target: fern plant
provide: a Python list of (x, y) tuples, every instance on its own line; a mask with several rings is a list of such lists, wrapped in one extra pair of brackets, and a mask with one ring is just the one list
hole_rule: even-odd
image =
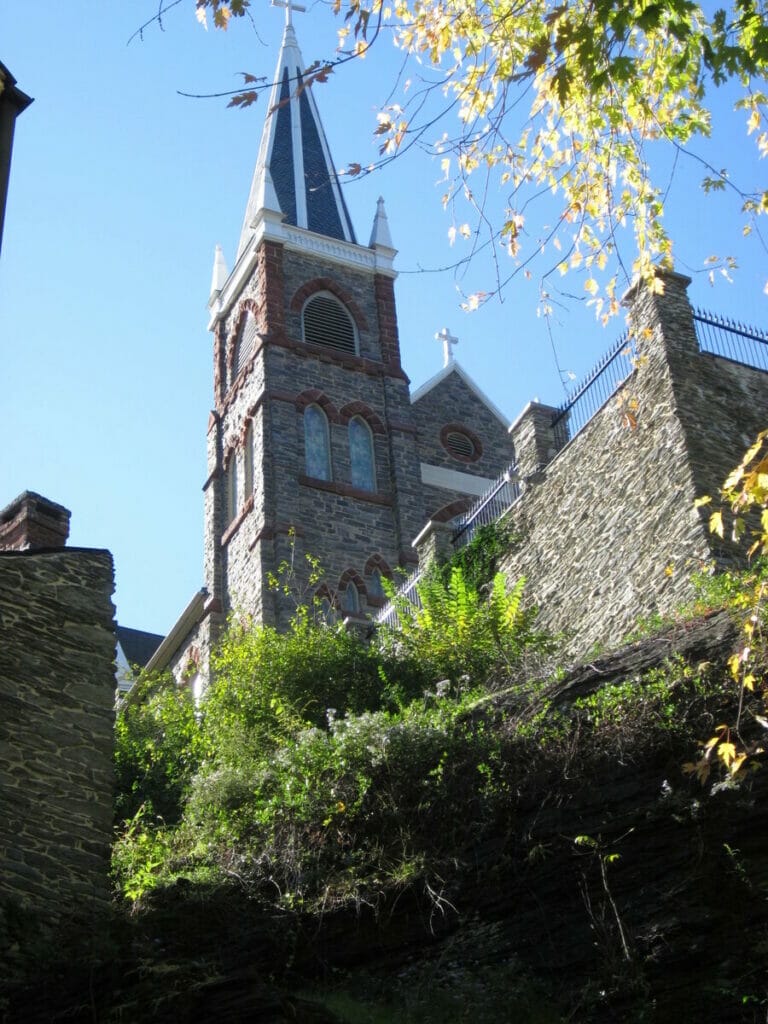
[(391, 633), (383, 634), (380, 643), (386, 648), (396, 648), (399, 654), (416, 662), (429, 683), (447, 678), (455, 686), (468, 682), (474, 685), (483, 683), (493, 667), (500, 662), (507, 668), (518, 659), (524, 649), (544, 642), (543, 635), (533, 631), (534, 609), (524, 609), (522, 601), (525, 582), (523, 578), (508, 589), (504, 575), (497, 573), (484, 593), (469, 584), (462, 566), (452, 565), (447, 581), (438, 573), (429, 574), (419, 583), (415, 602), (403, 596), (395, 597), (400, 625)]

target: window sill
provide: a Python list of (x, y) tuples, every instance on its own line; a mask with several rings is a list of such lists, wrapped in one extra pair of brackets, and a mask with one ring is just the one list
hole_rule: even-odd
[(393, 506), (393, 501), (391, 497), (383, 494), (367, 491), (345, 484), (313, 478), (302, 474), (297, 478), (300, 485), (359, 500), (383, 506)]
[(252, 510), (255, 502), (252, 493), (244, 504), (240, 511), (227, 527), (221, 537), (221, 546), (228, 544), (231, 539), (238, 530), (243, 521)]

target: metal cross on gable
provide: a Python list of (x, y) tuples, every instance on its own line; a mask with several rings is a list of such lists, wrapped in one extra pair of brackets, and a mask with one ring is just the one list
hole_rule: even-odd
[(436, 340), (442, 341), (443, 345), (443, 349), (444, 367), (449, 365), (453, 360), (453, 356), (452, 347), (459, 343), (458, 337), (452, 335), (447, 327), (443, 327), (441, 331), (437, 332), (434, 336)]
[(285, 8), (286, 14), (286, 26), (292, 26), (292, 12), (295, 11), (303, 13), (306, 12), (306, 7), (297, 3), (294, 3), (293, 0), (271, 0), (271, 4), (272, 6)]

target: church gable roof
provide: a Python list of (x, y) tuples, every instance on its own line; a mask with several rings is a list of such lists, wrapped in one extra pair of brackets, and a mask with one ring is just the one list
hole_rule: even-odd
[(299, 48), (289, 14), (280, 51), (259, 151), (238, 249), (238, 258), (246, 248), (253, 233), (253, 224), (258, 213), (266, 207), (280, 213), (288, 224), (343, 241), (356, 243), (355, 234), (332, 160), (312, 89), (303, 87), (305, 66)]
[(440, 371), (414, 391), (411, 396), (411, 404), (416, 405), (425, 397), (430, 394), (452, 375), (456, 374), (467, 387), (506, 429), (509, 427), (509, 421), (505, 416), (456, 360), (451, 359)]

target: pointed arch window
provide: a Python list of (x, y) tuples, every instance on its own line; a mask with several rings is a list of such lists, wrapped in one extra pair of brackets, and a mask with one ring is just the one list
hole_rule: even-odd
[(382, 575), (380, 569), (374, 568), (370, 575), (367, 589), (368, 589), (369, 596), (379, 599), (383, 599), (385, 596), (382, 580)]
[(329, 598), (323, 597), (320, 602), (320, 611), (323, 621), (328, 625), (332, 625), (335, 620), (335, 613), (331, 602)]
[(370, 429), (365, 421), (359, 417), (353, 417), (349, 423), (349, 438), (352, 485), (360, 490), (375, 491), (376, 487), (375, 462), (373, 437)]
[(360, 597), (359, 592), (354, 583), (350, 581), (345, 588), (342, 601), (342, 606), (345, 613), (352, 614), (360, 614)]
[(225, 471), (225, 499), (226, 523), (229, 524), (233, 521), (237, 513), (238, 500), (237, 483), (237, 463), (236, 452), (232, 453)]
[(317, 405), (309, 405), (304, 413), (305, 459), (306, 474), (314, 479), (331, 481), (331, 474), (330, 445), (328, 423), (325, 414)]
[(353, 319), (342, 303), (331, 294), (326, 292), (318, 292), (308, 299), (302, 310), (302, 328), (304, 341), (310, 343), (353, 354), (357, 353), (357, 335)]
[(253, 491), (254, 455), (254, 440), (253, 421), (250, 421), (246, 432), (244, 458), (244, 497), (246, 501)]

